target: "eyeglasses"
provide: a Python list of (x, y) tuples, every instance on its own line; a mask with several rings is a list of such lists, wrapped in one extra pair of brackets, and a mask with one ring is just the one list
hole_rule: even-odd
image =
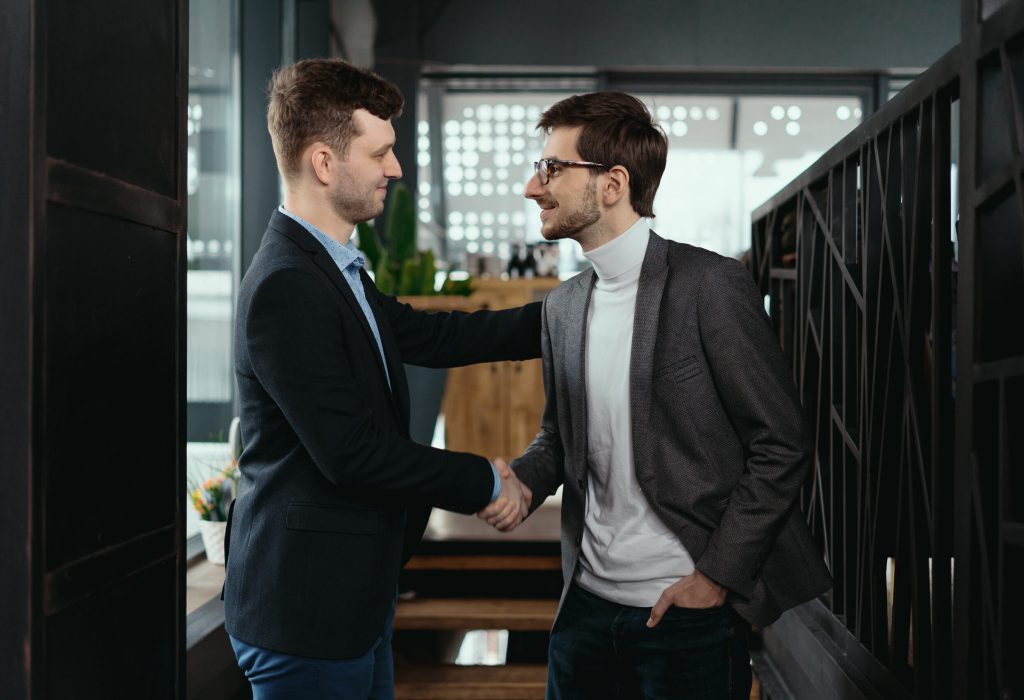
[(552, 175), (556, 173), (559, 166), (574, 167), (593, 167), (607, 169), (611, 167), (604, 164), (592, 162), (583, 161), (552, 159), (542, 159), (534, 163), (534, 168), (538, 178), (539, 182), (542, 186), (548, 183)]

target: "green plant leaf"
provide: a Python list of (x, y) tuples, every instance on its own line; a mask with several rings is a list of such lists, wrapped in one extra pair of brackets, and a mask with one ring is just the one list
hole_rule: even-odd
[(469, 278), (462, 280), (453, 280), (447, 274), (440, 293), (446, 295), (469, 296), (473, 290), (473, 279)]
[(389, 252), (400, 268), (404, 265), (405, 261), (412, 259), (416, 256), (416, 213), (412, 196), (407, 186), (400, 182), (394, 186), (390, 201), (387, 216), (386, 234)]
[(357, 246), (365, 256), (370, 268), (377, 274), (382, 252), (376, 231), (372, 224), (368, 222), (361, 222), (357, 224), (357, 234), (358, 241)]
[(375, 269), (375, 284), (381, 292), (387, 295), (394, 295), (396, 292), (396, 278), (391, 270), (391, 266), (387, 251), (382, 250), (379, 264)]
[(418, 293), (420, 286), (421, 271), (421, 266), (417, 260), (413, 259), (407, 259), (403, 265), (401, 275), (401, 283), (399, 287), (400, 295), (413, 295)]
[(416, 293), (425, 296), (430, 296), (436, 294), (434, 287), (436, 267), (434, 254), (432, 250), (426, 250), (421, 256), (420, 288)]

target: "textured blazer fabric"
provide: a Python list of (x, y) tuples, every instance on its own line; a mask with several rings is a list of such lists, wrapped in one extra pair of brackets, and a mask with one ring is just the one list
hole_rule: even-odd
[[(632, 436), (636, 476), (644, 498), (667, 527), (677, 535), (703, 573), (730, 589), (729, 601), (749, 622), (766, 626), (787, 609), (818, 596), (831, 588), (831, 578), (804, 522), (796, 500), (812, 466), (812, 448), (791, 373), (764, 312), (762, 300), (748, 271), (735, 261), (700, 248), (664, 240), (652, 231), (639, 279), (629, 371)], [(562, 484), (562, 559), (566, 589), (576, 569), (583, 532), (588, 473), (585, 374), (586, 318), (596, 275), (588, 270), (550, 292), (544, 304), (542, 342), (546, 401), (540, 433), (512, 468), (534, 492), (533, 509)]]

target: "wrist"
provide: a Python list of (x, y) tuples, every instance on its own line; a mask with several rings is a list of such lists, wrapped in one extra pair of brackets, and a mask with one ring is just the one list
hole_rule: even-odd
[(491, 503), (497, 500), (501, 492), (501, 478), (498, 470), (496, 466), (492, 461), (488, 460), (490, 466), (492, 471), (494, 482), (490, 502)]

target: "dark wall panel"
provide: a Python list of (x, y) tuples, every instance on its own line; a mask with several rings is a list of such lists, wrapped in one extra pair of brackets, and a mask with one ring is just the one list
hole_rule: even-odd
[[(626, 5), (606, 0), (571, 0), (555, 3), (544, 0), (521, 0), (515, 3), (476, 2), (472, 0), (451, 0), (435, 14), (422, 17), (424, 32), (421, 57), (425, 61), (472, 65), (715, 68), (739, 69), (764, 68), (832, 68), (876, 70), (898, 67), (928, 67), (959, 41), (959, 2), (955, 0), (868, 0), (815, 3), (799, 0), (760, 2), (749, 0), (643, 0)], [(386, 35), (404, 21), (404, 14), (377, 13)]]
[(177, 16), (175, 3), (164, 0), (106, 0), (102, 2), (61, 1), (48, 4), (47, 43), (54, 48), (49, 58), (47, 91), (48, 111), (48, 155), (106, 174), (173, 198), (177, 197), (178, 183), (177, 119), (167, 117), (177, 110)]
[(175, 434), (166, 427), (175, 423), (176, 293), (175, 283), (176, 241), (172, 234), (51, 203), (48, 209), (48, 272), (46, 276), (46, 383), (60, 390), (51, 392), (44, 408), (47, 432), (60, 438), (47, 441), (45, 456), (47, 479), (46, 506), (53, 523), (75, 524), (48, 528), (46, 565), (49, 570), (101, 548), (175, 522)]
[(30, 233), (31, 209), (30, 190), (33, 148), (31, 99), (31, 34), (26, 30), (32, 18), (28, 0), (8, 0), (0, 5), (0, 64), (4, 73), (0, 80), (0, 120), (0, 160), (3, 169), (0, 178), (0, 328), (0, 470), (3, 486), (0, 490), (0, 594), (5, 602), (0, 606), (0, 685), (3, 695), (18, 699), (28, 694), (30, 670), (22, 663), (27, 647), (31, 649), (32, 599), (31, 517), (32, 513), (31, 444), (32, 362), (30, 289), (32, 250)]
[(266, 121), (267, 87), (273, 72), (281, 63), (282, 45), (282, 11), (278, 2), (250, 3), (240, 6), (240, 18), (242, 37), (240, 52), (241, 96), (241, 133), (242, 212), (241, 271), (247, 270), (258, 248), (268, 222), (280, 199), (277, 167)]
[(80, 700), (84, 698), (102, 698), (106, 700), (172, 700), (176, 698), (175, 688), (167, 681), (174, 673), (175, 650), (173, 631), (177, 622), (174, 614), (175, 582), (175, 563), (173, 558), (150, 567), (89, 598), (85, 602), (48, 618), (46, 628), (46, 651), (50, 661), (46, 676), (47, 700)]

